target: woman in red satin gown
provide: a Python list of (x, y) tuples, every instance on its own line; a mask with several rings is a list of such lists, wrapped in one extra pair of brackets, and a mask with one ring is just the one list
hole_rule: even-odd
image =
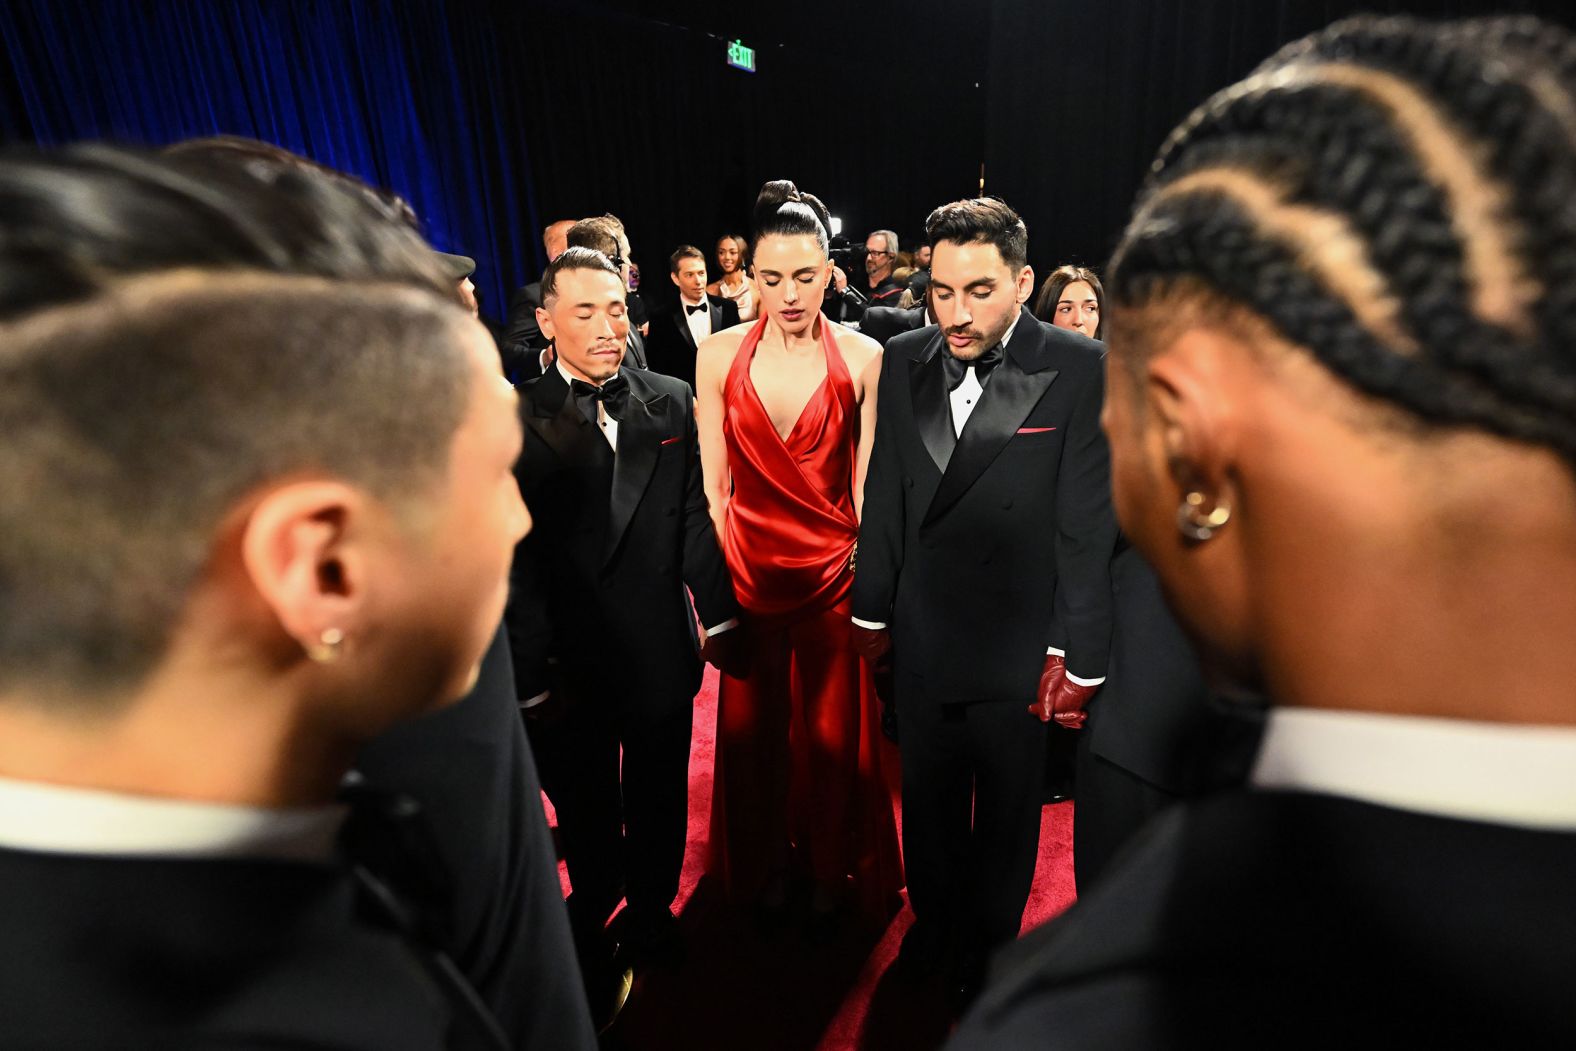
[(774, 912), (785, 906), (791, 875), (810, 876), (813, 913), (825, 917), (853, 898), (864, 914), (883, 919), (893, 910), (902, 880), (891, 801), (882, 771), (878, 708), (868, 673), (850, 646), (849, 594), (864, 476), (873, 433), (881, 348), (875, 342), (819, 314), (832, 265), (826, 251), (828, 219), (821, 203), (785, 182), (767, 184), (757, 205), (756, 276), (763, 306), (759, 320), (713, 335), (697, 352), (698, 417), (707, 496), (750, 633), (752, 662), (745, 677), (721, 677), (709, 868), (733, 898)]

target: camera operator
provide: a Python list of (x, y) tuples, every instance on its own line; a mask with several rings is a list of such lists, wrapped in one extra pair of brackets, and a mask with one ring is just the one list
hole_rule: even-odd
[[(831, 255), (834, 260), (833, 287), (837, 295), (837, 302), (828, 304), (828, 313), (841, 307), (843, 323), (856, 325), (869, 305), (896, 306), (905, 287), (894, 279), (893, 272), (896, 265), (899, 242), (897, 235), (891, 230), (877, 230), (869, 235), (863, 247), (836, 243), (842, 238), (834, 240)], [(847, 273), (858, 269), (861, 263), (866, 276), (863, 286), (856, 290), (850, 286)]]

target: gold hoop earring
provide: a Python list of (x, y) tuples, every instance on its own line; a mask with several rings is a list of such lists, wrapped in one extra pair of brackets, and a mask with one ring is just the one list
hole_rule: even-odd
[(341, 654), (341, 647), (345, 638), (344, 633), (339, 628), (328, 628), (321, 633), (318, 643), (307, 647), (307, 656), (316, 663), (327, 664), (337, 661)]
[(1207, 541), (1231, 519), (1231, 508), (1223, 502), (1217, 502), (1213, 509), (1206, 513), (1203, 509), (1206, 497), (1201, 491), (1188, 491), (1177, 510), (1177, 523), (1179, 531), (1188, 539), (1199, 542)]

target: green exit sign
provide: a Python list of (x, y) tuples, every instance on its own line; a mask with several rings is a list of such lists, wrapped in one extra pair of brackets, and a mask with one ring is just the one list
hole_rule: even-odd
[(727, 59), (730, 66), (752, 73), (756, 71), (755, 51), (736, 40), (728, 45)]

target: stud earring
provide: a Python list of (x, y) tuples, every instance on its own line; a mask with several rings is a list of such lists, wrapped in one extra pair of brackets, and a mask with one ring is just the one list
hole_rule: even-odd
[(1218, 502), (1210, 512), (1204, 512), (1205, 495), (1198, 491), (1188, 491), (1177, 510), (1177, 523), (1179, 531), (1188, 539), (1199, 542), (1207, 541), (1231, 519), (1231, 509), (1224, 502)]
[(307, 654), (310, 659), (318, 663), (326, 664), (336, 662), (341, 653), (341, 648), (345, 637), (343, 632), (337, 628), (327, 628), (321, 634), (317, 644), (307, 647)]

